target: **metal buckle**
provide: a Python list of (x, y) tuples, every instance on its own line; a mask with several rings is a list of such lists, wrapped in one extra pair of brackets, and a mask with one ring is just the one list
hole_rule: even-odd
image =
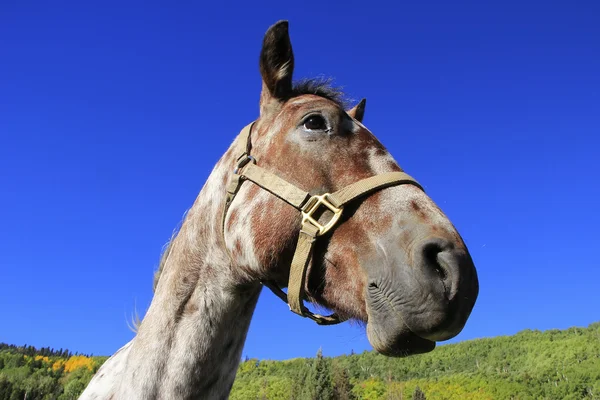
[(250, 162), (256, 164), (256, 159), (252, 156), (246, 153), (243, 153), (237, 160), (238, 164), (234, 170), (234, 174), (238, 174), (239, 170), (241, 169)]
[[(319, 230), (317, 236), (322, 235), (329, 231), (337, 222), (341, 216), (344, 207), (336, 208), (327, 198), (330, 194), (325, 192), (325, 194), (312, 196), (307, 202), (302, 211), (302, 224), (309, 222)], [(318, 210), (321, 205), (325, 206), (329, 210), (334, 214), (331, 218), (325, 225), (321, 225), (312, 215)]]

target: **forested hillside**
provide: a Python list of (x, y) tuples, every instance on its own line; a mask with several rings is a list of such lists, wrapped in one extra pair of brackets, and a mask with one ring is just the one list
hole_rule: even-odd
[(246, 360), (240, 366), (230, 399), (302, 399), (325, 398), (348, 399), (412, 399), (417, 386), (428, 400), (437, 399), (600, 399), (600, 323), (595, 323), (586, 328), (572, 328), (563, 331), (551, 330), (543, 332), (527, 330), (511, 336), (474, 340), (439, 347), (431, 353), (400, 359), (388, 358), (371, 352), (355, 355), (332, 358), (298, 359), (280, 362), (270, 361)]
[[(231, 395), (232, 400), (245, 399), (396, 399), (401, 400), (466, 399), (600, 399), (600, 323), (595, 323), (586, 328), (572, 328), (563, 331), (553, 330), (543, 332), (527, 330), (512, 336), (473, 340), (456, 344), (441, 346), (431, 353), (400, 359), (387, 358), (371, 352), (333, 358), (323, 357), (319, 351), (316, 358), (281, 361), (262, 361), (250, 358), (241, 363)], [(76, 399), (94, 373), (107, 358), (71, 354), (68, 350), (36, 349), (26, 346), (20, 347), (0, 344), (0, 400), (43, 399)]]
[(74, 355), (68, 350), (56, 350), (48, 348), (37, 349), (31, 346), (17, 346), (0, 343), (0, 400), (11, 400), (54, 399), (65, 400), (76, 399), (83, 390), (93, 375), (108, 357), (92, 357), (78, 354)]

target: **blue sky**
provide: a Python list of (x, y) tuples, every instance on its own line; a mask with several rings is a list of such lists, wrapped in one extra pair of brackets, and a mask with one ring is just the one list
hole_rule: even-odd
[[(264, 31), (278, 19), (288, 19), (296, 58), (296, 77), (331, 76), (353, 99), (368, 98), (365, 122), (409, 173), (416, 177), (457, 226), (472, 252), (480, 277), (480, 296), (466, 328), (454, 341), (509, 334), (525, 329), (568, 328), (600, 320), (600, 269), (598, 265), (600, 108), (600, 2), (340, 2), (252, 2), (177, 2), (101, 2), (27, 2), (8, 0), (0, 4), (0, 255), (0, 341), (68, 349), (108, 356), (133, 336), (125, 324), (136, 306), (142, 315), (152, 299), (152, 278), (162, 247), (202, 186), (214, 164), (244, 125), (257, 117), (260, 86), (258, 56)], [(314, 355), (319, 347), (329, 356), (370, 349), (363, 328), (347, 324), (322, 328), (289, 312), (286, 306), (264, 291), (251, 325), (244, 356), (279, 359)]]

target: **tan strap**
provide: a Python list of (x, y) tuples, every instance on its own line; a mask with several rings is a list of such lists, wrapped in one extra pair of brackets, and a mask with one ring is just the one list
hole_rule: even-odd
[(374, 191), (380, 190), (386, 187), (404, 184), (412, 184), (424, 191), (420, 184), (409, 175), (403, 172), (389, 172), (363, 179), (352, 184), (328, 196), (330, 202), (336, 207), (340, 207), (357, 198), (368, 194)]
[(308, 269), (308, 265), (311, 259), (313, 247), (319, 231), (318, 228), (309, 223), (306, 223), (302, 225), (293, 259), (291, 264), (288, 285), (287, 302), (291, 311), (301, 316), (309, 318), (321, 325), (328, 325), (343, 322), (335, 313), (328, 316), (324, 316), (313, 313), (306, 308), (303, 303), (304, 293), (304, 286)]
[[(222, 235), (225, 243), (225, 221), (229, 208), (239, 189), (242, 183), (241, 179), (239, 174), (234, 173), (229, 182), (227, 189), (226, 199), (225, 204), (223, 209), (222, 222)], [(246, 152), (243, 154), (249, 156), (252, 148), (251, 139), (252, 128), (253, 128), (255, 121), (254, 121), (247, 125), (241, 130), (239, 136), (246, 136)], [(231, 254), (228, 254), (230, 258), (231, 260)]]
[(296, 314), (303, 315), (305, 308), (303, 304), (304, 290), (304, 284), (313, 246), (319, 230), (311, 224), (303, 224), (300, 233), (290, 269), (288, 285), (288, 303), (291, 311), (295, 312)]
[(283, 200), (297, 209), (301, 209), (303, 205), (310, 196), (308, 192), (302, 190), (284, 180), (271, 172), (260, 167), (255, 164), (247, 164), (241, 172), (242, 178), (249, 180)]

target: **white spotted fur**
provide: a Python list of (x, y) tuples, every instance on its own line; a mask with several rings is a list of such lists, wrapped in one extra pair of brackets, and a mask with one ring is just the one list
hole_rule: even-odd
[[(241, 152), (246, 138), (238, 138), (212, 172), (193, 206), (189, 211), (179, 233), (173, 240), (168, 258), (160, 275), (153, 300), (133, 340), (114, 354), (96, 374), (79, 399), (85, 400), (98, 399), (113, 399), (140, 400), (159, 399), (170, 400), (191, 398), (204, 399), (227, 398), (236, 373), (246, 335), (261, 287), (258, 283), (243, 290), (237, 290), (237, 279), (232, 272), (231, 262), (223, 244), (221, 212), (224, 201), (223, 179), (232, 173), (236, 156)], [(229, 245), (237, 238), (243, 242), (243, 257), (237, 262), (244, 262), (249, 268), (257, 268), (258, 264), (252, 246), (252, 237), (248, 235), (250, 221), (247, 212), (226, 240)], [(243, 188), (235, 200), (244, 203), (244, 208), (258, 207), (266, 195), (262, 192), (253, 199), (247, 199), (247, 189)], [(182, 267), (188, 271), (189, 284), (182, 284)], [(198, 309), (181, 315), (181, 309), (187, 307), (189, 303)]]

